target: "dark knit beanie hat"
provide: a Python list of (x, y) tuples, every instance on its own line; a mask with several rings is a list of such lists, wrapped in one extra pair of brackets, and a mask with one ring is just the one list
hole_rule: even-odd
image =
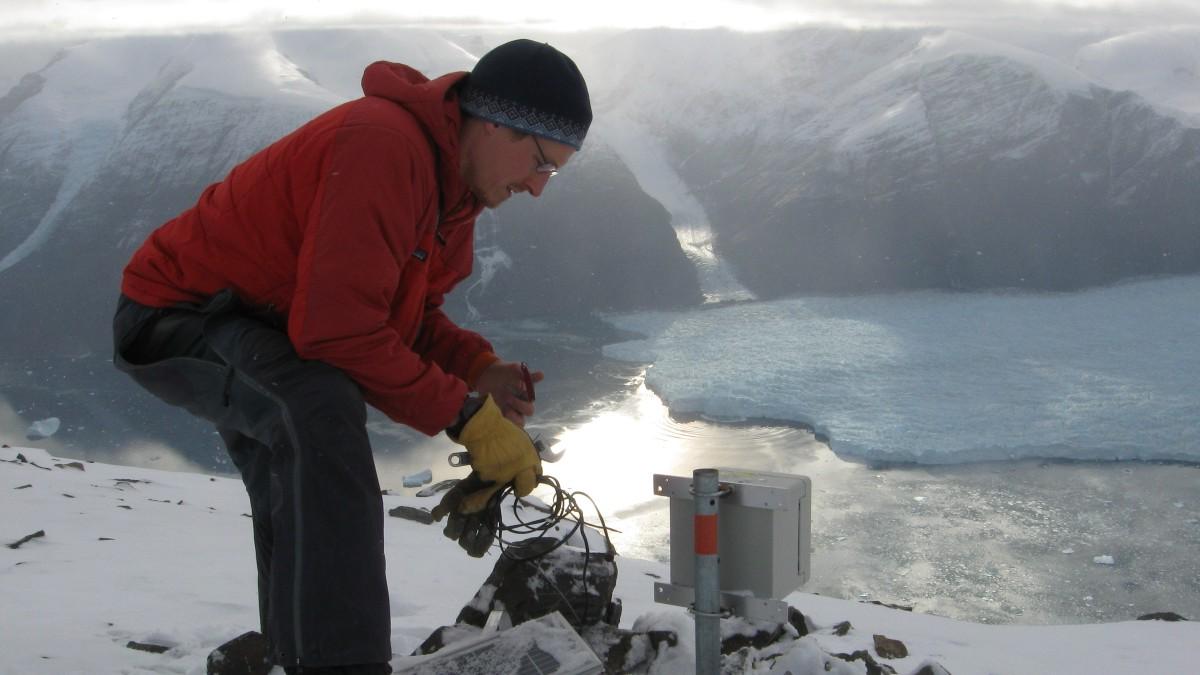
[(573, 61), (550, 45), (525, 39), (519, 39), (498, 46), (481, 57), (468, 77), (460, 95), (460, 107), (470, 115), (580, 149), (592, 119), (589, 93), (583, 77)]

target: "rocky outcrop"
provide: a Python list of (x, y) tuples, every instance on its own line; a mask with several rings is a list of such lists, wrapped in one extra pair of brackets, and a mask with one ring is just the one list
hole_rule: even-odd
[(590, 312), (677, 308), (701, 304), (702, 298), (695, 268), (684, 254), (664, 207), (641, 190), (629, 169), (605, 146), (591, 143), (551, 180), (541, 198), (516, 195), (493, 214), (484, 213), (477, 231), (477, 258), (474, 274), (447, 301), (456, 312), (488, 317), (557, 316), (586, 314)]

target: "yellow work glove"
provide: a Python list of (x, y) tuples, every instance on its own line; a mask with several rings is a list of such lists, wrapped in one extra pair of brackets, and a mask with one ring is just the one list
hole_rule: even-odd
[(515, 496), (523, 497), (532, 491), (542, 473), (541, 460), (528, 434), (503, 416), (490, 394), (478, 410), (466, 422), (457, 436), (451, 435), (451, 439), (467, 448), (470, 456), (470, 464), (481, 480), (490, 485), (465, 496), (457, 509), (462, 513), (474, 513), (484, 509), (492, 495), (511, 482)]

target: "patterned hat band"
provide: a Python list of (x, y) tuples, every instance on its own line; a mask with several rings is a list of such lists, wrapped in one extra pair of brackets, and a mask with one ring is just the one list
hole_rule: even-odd
[(467, 84), (461, 92), (459, 102), (462, 109), (472, 115), (516, 130), (559, 142), (580, 150), (587, 131), (588, 125), (555, 114), (543, 112), (521, 103), (483, 92)]

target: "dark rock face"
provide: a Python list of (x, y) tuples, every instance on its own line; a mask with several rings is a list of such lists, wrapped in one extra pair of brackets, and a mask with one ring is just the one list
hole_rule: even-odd
[(682, 251), (665, 208), (641, 191), (628, 168), (606, 147), (594, 143), (584, 148), (549, 184), (539, 199), (517, 194), (493, 214), (485, 213), (478, 223), (475, 273), (447, 301), (457, 314), (465, 310), (486, 317), (556, 316), (586, 313), (594, 310), (615, 311), (675, 308), (699, 304), (702, 300), (695, 268)]

